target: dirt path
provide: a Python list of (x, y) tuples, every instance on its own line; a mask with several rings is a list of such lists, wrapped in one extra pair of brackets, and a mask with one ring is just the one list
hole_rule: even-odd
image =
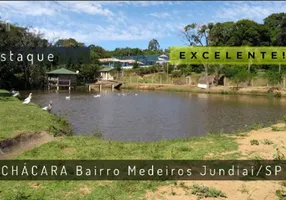
[[(198, 196), (192, 194), (191, 185), (197, 184), (217, 189), (226, 194), (226, 198), (222, 197), (216, 198), (201, 198), (209, 200), (218, 199), (241, 200), (278, 200), (279, 198), (276, 194), (277, 190), (282, 190), (286, 191), (286, 182), (276, 181), (182, 181), (184, 182), (179, 182), (175, 185), (171, 185), (158, 187), (155, 192), (147, 192), (145, 197), (149, 200), (153, 199), (180, 200), (188, 199), (189, 200), (197, 200)], [(237, 141), (239, 145), (238, 152), (242, 155), (241, 159), (254, 159), (258, 158), (271, 160), (278, 156), (285, 160), (286, 152), (286, 125), (281, 123), (271, 127), (251, 131), (248, 133), (243, 133), (236, 137)], [(277, 147), (278, 149), (280, 153), (277, 153)]]
[(59, 139), (52, 136), (47, 132), (42, 131), (44, 132), (32, 132), (18, 133), (16, 137), (2, 141), (0, 143), (0, 150), (1, 148), (0, 155), (0, 159), (11, 159), (24, 152), (25, 151), (30, 150), (43, 144), (53, 141), (57, 140)]

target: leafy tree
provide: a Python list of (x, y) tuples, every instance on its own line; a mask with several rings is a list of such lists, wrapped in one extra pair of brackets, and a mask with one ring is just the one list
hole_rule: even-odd
[(155, 39), (151, 39), (153, 40), (150, 40), (148, 46), (148, 50), (155, 51), (159, 50), (160, 48), (159, 42)]
[(215, 23), (210, 31), (209, 36), (210, 45), (213, 46), (228, 46), (234, 30), (234, 27), (235, 23), (233, 22), (225, 22), (221, 23)]
[(120, 62), (116, 62), (114, 65), (114, 69), (115, 69), (117, 73), (117, 77), (119, 80), (120, 76), (122, 69), (122, 63)]
[(138, 69), (139, 67), (139, 65), (137, 61), (133, 63), (133, 69)]
[[(190, 24), (184, 27), (184, 29), (182, 32), (183, 40), (190, 46), (204, 46), (204, 45), (208, 46), (209, 44), (209, 31), (213, 28), (213, 24), (212, 23), (208, 23), (210, 24), (200, 26), (200, 25), (193, 23), (194, 24)], [(209, 87), (208, 76), (208, 64), (204, 64), (205, 73), (206, 79), (205, 77), (206, 82), (208, 88)]]
[(90, 45), (89, 48), (91, 52), (92, 53), (98, 58), (105, 58), (110, 57), (110, 53), (100, 46)]
[(114, 67), (114, 69), (118, 72), (120, 72), (122, 70), (122, 66), (121, 62), (115, 62)]
[(67, 38), (69, 39), (60, 39), (57, 41), (56, 41), (54, 45), (57, 47), (83, 47), (85, 46), (84, 43), (77, 42), (76, 40), (72, 38)]
[(277, 41), (277, 36), (282, 32), (286, 17), (286, 13), (275, 13), (270, 15), (264, 19), (264, 25), (268, 28), (270, 32), (271, 40), (272, 45), (280, 45), (278, 39)]

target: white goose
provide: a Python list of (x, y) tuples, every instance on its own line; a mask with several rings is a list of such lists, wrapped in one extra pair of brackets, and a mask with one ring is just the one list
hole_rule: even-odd
[(42, 110), (44, 110), (50, 112), (52, 108), (52, 101), (50, 101), (48, 106), (42, 108)]
[(32, 96), (32, 93), (30, 93), (28, 97), (24, 100), (23, 104), (29, 104), (31, 100)]
[(67, 99), (65, 100), (70, 100), (70, 95), (65, 97)]
[(102, 95), (98, 94), (93, 96), (96, 98), (98, 98)]

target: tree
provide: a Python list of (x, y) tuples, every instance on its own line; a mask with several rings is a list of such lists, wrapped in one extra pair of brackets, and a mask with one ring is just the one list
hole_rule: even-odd
[(55, 42), (55, 46), (58, 47), (83, 47), (85, 46), (84, 43), (77, 42), (75, 39), (71, 38), (67, 39), (59, 39), (59, 40)]
[[(12, 87), (22, 89), (28, 89), (37, 86), (43, 85), (46, 68), (50, 68), (48, 65), (36, 64), (32, 65), (29, 61), (17, 62), (7, 62), (1, 62), (0, 69), (0, 87), (5, 88)], [(11, 23), (9, 31), (1, 30), (0, 39), (0, 46), (1, 52), (8, 52), (12, 49), (19, 49), (24, 48), (28, 53), (30, 49), (40, 47), (46, 47), (51, 45), (47, 40), (43, 38), (43, 34), (35, 31), (31, 31), (32, 27), (22, 27), (12, 24)]]
[(100, 46), (90, 45), (89, 48), (91, 52), (95, 54), (97, 58), (106, 58), (111, 56), (109, 55), (110, 53)]
[[(271, 41), (271, 45), (276, 46), (285, 46), (286, 44), (286, 13), (274, 13), (276, 14), (272, 14), (264, 19), (264, 24), (270, 31)], [(281, 71), (281, 64), (279, 64), (279, 74)]]
[(271, 37), (271, 41), (272, 45), (278, 45), (277, 36), (281, 31), (281, 27), (283, 27), (283, 21), (285, 22), (286, 17), (286, 13), (275, 13), (270, 15), (264, 19), (264, 25), (269, 29)]
[(229, 42), (231, 41), (232, 34), (234, 30), (234, 27), (235, 23), (233, 22), (224, 22), (222, 23), (218, 23), (214, 24), (212, 28), (209, 33), (209, 40), (210, 46), (229, 46)]
[(116, 69), (117, 75), (118, 80), (120, 77), (119, 77), (121, 73), (122, 69), (122, 63), (120, 62), (115, 62), (114, 67), (115, 71)]
[[(209, 31), (213, 28), (213, 24), (211, 23), (210, 23), (207, 25), (203, 25), (201, 26), (197, 24), (193, 23), (194, 24), (190, 24), (184, 27), (184, 30), (182, 31), (183, 39), (189, 46), (202, 46), (206, 45), (207, 46), (209, 45), (209, 41), (208, 37), (209, 35)], [(205, 77), (207, 88), (209, 87), (208, 76), (208, 64), (204, 64), (205, 73)]]
[(151, 39), (153, 40), (150, 40), (148, 46), (148, 50), (155, 51), (159, 50), (160, 48), (159, 42), (155, 39)]
[(138, 69), (139, 67), (139, 65), (137, 61), (133, 63), (133, 69)]

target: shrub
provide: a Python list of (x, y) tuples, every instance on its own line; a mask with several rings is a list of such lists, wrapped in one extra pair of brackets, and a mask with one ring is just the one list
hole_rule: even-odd
[(172, 70), (171, 76), (172, 78), (176, 78), (181, 77), (182, 74), (180, 70), (174, 70), (173, 72)]
[(252, 140), (250, 141), (251, 145), (259, 145), (259, 144), (258, 140)]

